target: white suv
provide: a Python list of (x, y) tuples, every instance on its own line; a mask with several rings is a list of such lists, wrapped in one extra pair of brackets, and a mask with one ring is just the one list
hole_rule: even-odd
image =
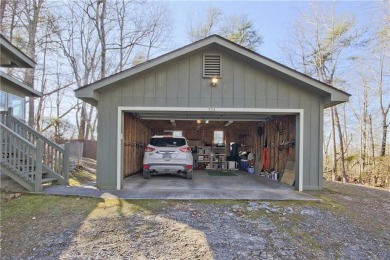
[(143, 177), (146, 179), (150, 179), (152, 174), (157, 173), (173, 173), (184, 174), (187, 179), (192, 179), (193, 165), (193, 158), (191, 149), (188, 145), (186, 140), (184, 137), (164, 136), (154, 136), (150, 138), (150, 143), (145, 149), (143, 164)]

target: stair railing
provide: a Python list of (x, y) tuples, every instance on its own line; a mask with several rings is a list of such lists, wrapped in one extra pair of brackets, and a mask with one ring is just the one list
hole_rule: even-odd
[(18, 119), (13, 116), (13, 112), (12, 108), (8, 108), (10, 110), (1, 112), (1, 122), (14, 132), (34, 146), (37, 144), (38, 140), (42, 140), (43, 144), (43, 152), (42, 156), (43, 168), (51, 174), (51, 175), (59, 177), (59, 182), (63, 184), (68, 184), (69, 178), (69, 163), (70, 147), (69, 143), (65, 143), (65, 149), (50, 140), (29, 126), (25, 124)]
[(37, 140), (36, 145), (34, 145), (29, 142), (4, 125), (5, 124), (0, 124), (0, 137), (2, 141), (1, 151), (2, 157), (1, 156), (2, 165), (15, 174), (22, 180), (21, 184), (31, 191), (39, 192), (42, 191), (42, 166), (43, 144), (43, 140)]

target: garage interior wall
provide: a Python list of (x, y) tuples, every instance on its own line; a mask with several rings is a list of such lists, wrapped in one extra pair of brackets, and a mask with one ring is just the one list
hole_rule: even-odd
[(144, 150), (149, 141), (151, 136), (154, 134), (153, 130), (145, 125), (136, 117), (131, 113), (124, 113), (124, 141), (123, 145), (124, 149), (124, 165), (123, 163), (124, 176), (126, 177), (142, 170), (143, 164), (143, 160)]
[[(248, 130), (247, 135), (244, 140), (247, 145), (247, 149), (253, 152), (255, 156), (255, 166), (256, 170), (260, 171), (263, 165), (262, 160), (263, 152), (264, 152), (263, 148), (268, 148), (269, 152), (269, 166), (268, 171), (276, 170), (278, 173), (282, 172), (285, 168), (287, 161), (295, 161), (295, 157), (296, 151), (295, 147), (296, 137), (296, 121), (295, 116), (278, 116), (260, 125), (264, 129), (262, 134), (258, 133), (261, 132), (258, 127), (252, 128)], [(241, 150), (246, 150), (246, 147), (242, 147)]]
[[(224, 138), (226, 141), (226, 153), (229, 157), (230, 152), (228, 143), (235, 142), (240, 144), (239, 151), (251, 151), (255, 154), (256, 170), (260, 171), (262, 167), (262, 160), (263, 148), (267, 147), (269, 151), (269, 170), (273, 169), (279, 172), (284, 170), (287, 160), (295, 161), (296, 120), (294, 115), (284, 116), (274, 116), (272, 119), (265, 122), (254, 122), (252, 126), (248, 128), (244, 127), (239, 129), (235, 128), (223, 127), (214, 128), (206, 125), (197, 130), (193, 129), (167, 128), (161, 121), (155, 120), (152, 125), (156, 128), (150, 127), (151, 123), (139, 119), (130, 112), (124, 114), (124, 164), (123, 169), (125, 177), (141, 171), (144, 152), (144, 148), (148, 145), (150, 137), (155, 134), (159, 135), (170, 134), (163, 130), (182, 130), (190, 145), (212, 145), (215, 130), (224, 131)], [(263, 131), (259, 130), (261, 127)]]

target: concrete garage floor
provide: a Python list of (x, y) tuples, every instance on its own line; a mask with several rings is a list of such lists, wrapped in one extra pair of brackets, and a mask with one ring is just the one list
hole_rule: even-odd
[(119, 191), (117, 190), (99, 190), (94, 187), (83, 187), (49, 186), (44, 188), (44, 193), (49, 194), (76, 195), (106, 198), (141, 199), (181, 199), (185, 200), (202, 199), (230, 199), (265, 200), (294, 200), (321, 201), (317, 198), (305, 193), (296, 191), (293, 187), (282, 184), (276, 181), (271, 180), (266, 177), (252, 174), (242, 171), (231, 171), (238, 176), (209, 176), (205, 170), (198, 170), (194, 172), (192, 180), (188, 180), (181, 176), (167, 175), (158, 175), (154, 176), (150, 179), (143, 179), (142, 174), (136, 174), (124, 179), (124, 189)]
[(233, 199), (268, 200), (310, 200), (318, 201), (318, 198), (312, 196), (305, 193), (299, 192), (292, 187), (270, 179), (266, 177), (248, 173), (244, 171), (231, 171), (238, 176), (209, 176), (205, 170), (195, 170), (192, 181), (180, 176), (166, 175), (154, 175), (150, 180), (143, 179), (141, 174), (132, 175), (124, 180), (124, 189), (127, 191), (136, 191), (143, 196), (154, 199), (163, 197), (167, 199)]

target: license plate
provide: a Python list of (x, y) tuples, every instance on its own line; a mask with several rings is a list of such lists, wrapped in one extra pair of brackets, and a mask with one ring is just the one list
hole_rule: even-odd
[(165, 161), (169, 161), (171, 159), (171, 155), (169, 154), (165, 154), (164, 153), (163, 158)]

